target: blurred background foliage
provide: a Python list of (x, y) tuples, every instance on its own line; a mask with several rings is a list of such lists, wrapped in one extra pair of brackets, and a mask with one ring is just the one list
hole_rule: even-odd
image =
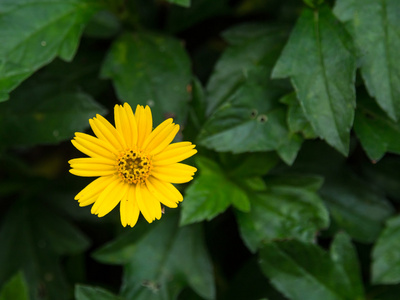
[[(400, 158), (400, 1), (395, 0), (92, 0), (0, 0), (0, 300), (79, 300), (194, 299), (389, 300), (399, 299), (400, 287)], [(88, 130), (88, 119), (99, 113), (112, 120), (112, 107), (119, 102), (148, 105), (152, 108), (156, 124), (171, 116), (184, 127), (178, 138), (195, 142), (200, 153), (188, 162), (197, 166), (198, 172), (193, 182), (181, 187), (185, 199), (179, 209), (167, 210), (160, 221), (148, 225), (142, 217), (133, 229), (120, 226), (118, 211), (99, 219), (90, 213), (90, 208), (80, 208), (73, 198), (90, 180), (69, 175), (67, 161), (80, 155), (69, 142), (75, 132)]]

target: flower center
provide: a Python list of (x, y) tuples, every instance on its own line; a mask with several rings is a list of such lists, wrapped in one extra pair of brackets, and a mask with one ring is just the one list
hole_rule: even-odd
[(150, 174), (152, 168), (151, 159), (147, 154), (140, 151), (130, 150), (121, 154), (117, 161), (117, 171), (120, 178), (125, 182), (131, 184), (144, 183)]

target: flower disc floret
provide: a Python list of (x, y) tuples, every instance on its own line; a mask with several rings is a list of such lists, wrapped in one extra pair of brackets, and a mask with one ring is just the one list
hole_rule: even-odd
[(149, 176), (151, 172), (152, 167), (152, 163), (150, 157), (145, 153), (140, 151), (130, 150), (121, 154), (117, 161), (117, 166), (118, 174), (122, 181), (129, 184), (133, 184), (144, 183)]

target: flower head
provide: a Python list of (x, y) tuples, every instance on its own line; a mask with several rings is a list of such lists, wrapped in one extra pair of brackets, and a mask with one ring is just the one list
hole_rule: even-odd
[(81, 207), (93, 204), (91, 212), (101, 217), (107, 214), (119, 204), (122, 226), (128, 225), (132, 227), (136, 224), (140, 212), (149, 223), (156, 219), (160, 219), (162, 212), (161, 204), (174, 208), (183, 198), (181, 194), (171, 183), (186, 183), (193, 178), (196, 168), (179, 162), (193, 155), (197, 152), (192, 143), (188, 142), (180, 142), (171, 144), (179, 130), (179, 125), (174, 124), (171, 118), (164, 121), (153, 130), (151, 108), (138, 105), (134, 114), (129, 104), (116, 105), (114, 109), (115, 121), (115, 127), (108, 122), (105, 118), (99, 115), (88, 121), (96, 137), (83, 133), (76, 133), (72, 142), (75, 147), (89, 157), (73, 159), (69, 161), (71, 167), (70, 172), (75, 175), (86, 177), (98, 177), (75, 196)]

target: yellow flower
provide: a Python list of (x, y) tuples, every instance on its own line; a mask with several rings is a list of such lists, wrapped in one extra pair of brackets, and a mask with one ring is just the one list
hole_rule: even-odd
[(166, 120), (153, 130), (151, 109), (147, 106), (145, 107), (138, 105), (134, 114), (129, 104), (116, 105), (114, 109), (115, 122), (116, 126), (111, 125), (105, 118), (99, 115), (89, 121), (91, 127), (97, 138), (83, 133), (76, 133), (72, 142), (75, 147), (90, 157), (73, 159), (69, 161), (71, 167), (70, 171), (73, 175), (88, 177), (99, 177), (84, 188), (75, 198), (82, 207), (93, 204), (91, 213), (102, 217), (107, 214), (120, 203), (120, 210), (121, 222), (123, 226), (128, 225), (132, 227), (136, 224), (140, 212), (149, 223), (156, 219), (160, 219), (162, 212), (161, 204), (172, 208), (177, 207), (177, 203), (183, 200), (182, 194), (170, 183), (184, 183), (189, 181), (193, 178), (196, 168), (179, 162), (193, 155), (197, 152), (192, 143), (188, 142), (181, 142), (170, 144), (179, 130), (179, 125), (173, 124), (171, 118)]

